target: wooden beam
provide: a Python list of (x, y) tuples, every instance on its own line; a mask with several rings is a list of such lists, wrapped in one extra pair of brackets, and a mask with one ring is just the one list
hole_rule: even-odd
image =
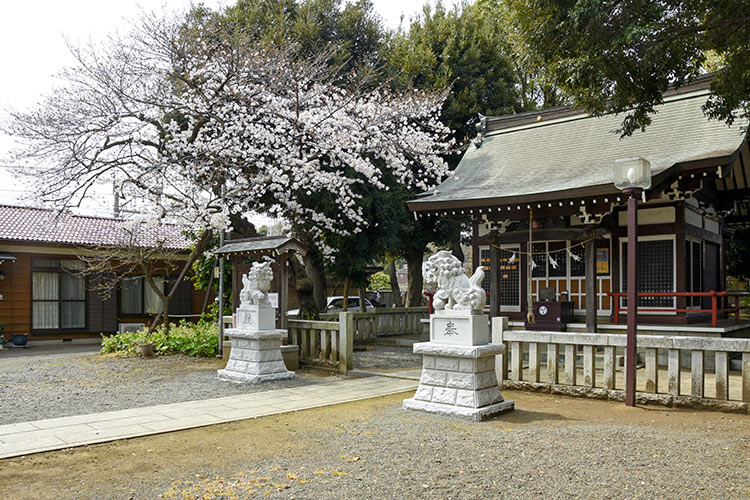
[(500, 315), (499, 279), (499, 249), (494, 245), (490, 245), (489, 249), (490, 255), (490, 317), (495, 317)]
[(585, 245), (585, 270), (586, 292), (586, 331), (592, 333), (596, 332), (597, 326), (597, 287), (596, 264), (596, 240), (588, 240)]
[(717, 244), (722, 244), (723, 240), (722, 234), (713, 233), (704, 229), (693, 226), (689, 224), (685, 224), (685, 235), (708, 241)]
[[(582, 240), (607, 233), (608, 232), (595, 226), (581, 226), (583, 227), (537, 229), (533, 230), (534, 239), (539, 241)], [(491, 243), (499, 244), (514, 243), (523, 243), (528, 242), (529, 237), (527, 229), (522, 231), (515, 231), (496, 234), (490, 234), (478, 238), (478, 245), (487, 245)]]

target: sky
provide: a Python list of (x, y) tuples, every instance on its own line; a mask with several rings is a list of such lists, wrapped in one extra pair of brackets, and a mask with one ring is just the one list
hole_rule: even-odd
[[(116, 0), (112, 1), (94, 0), (36, 0), (7, 2), (0, 18), (0, 121), (7, 117), (7, 109), (26, 110), (38, 103), (56, 84), (55, 74), (62, 68), (73, 63), (66, 40), (75, 45), (103, 39), (109, 33), (116, 30), (126, 31), (130, 20), (138, 16), (140, 11), (185, 10), (191, 5), (190, 0)], [(401, 14), (407, 20), (421, 9), (426, 0), (374, 0), (375, 9), (390, 29), (398, 27)], [(0, 167), (0, 203), (33, 204), (33, 194), (10, 174), (7, 168)], [(100, 213), (110, 209), (112, 198), (112, 186), (102, 185), (84, 211)], [(0, 166), (8, 164), (5, 160), (14, 141), (0, 132)], [(214, 8), (234, 4), (231, 0), (202, 0), (203, 5)], [(456, 0), (450, 0), (443, 3), (452, 4)]]

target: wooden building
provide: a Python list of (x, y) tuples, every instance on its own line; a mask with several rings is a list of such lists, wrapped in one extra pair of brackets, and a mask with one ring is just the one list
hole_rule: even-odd
[[(640, 292), (660, 293), (725, 291), (724, 238), (728, 226), (748, 220), (750, 193), (750, 153), (748, 149), (747, 120), (738, 118), (732, 126), (705, 117), (702, 108), (709, 96), (709, 78), (665, 94), (664, 103), (656, 107), (651, 126), (622, 139), (615, 132), (624, 116), (594, 117), (574, 109), (562, 108), (508, 116), (483, 118), (475, 144), (469, 147), (452, 177), (409, 204), (416, 217), (468, 217), (473, 223), (473, 266), (486, 266), (485, 288), (491, 293), (491, 314), (508, 316), (513, 320), (523, 320), (543, 288), (552, 289), (558, 300), (570, 301), (579, 320), (585, 317), (589, 332), (598, 324), (617, 321), (616, 307), (625, 307), (625, 299), (611, 294), (626, 291), (626, 256), (627, 242), (626, 197), (612, 185), (614, 160), (642, 156), (651, 163), (652, 185), (639, 203), (638, 284)], [(680, 325), (710, 321), (712, 300), (722, 303), (726, 297), (715, 299), (709, 296), (653, 296), (638, 299), (640, 323)]]
[[(35, 208), (0, 205), (0, 321), (4, 337), (10, 340), (13, 334), (29, 334), (29, 340), (59, 340), (91, 338), (148, 322), (160, 308), (159, 298), (141, 276), (130, 276), (110, 297), (102, 297), (96, 287), (98, 276), (84, 276), (79, 271), (83, 263), (77, 256), (90, 254), (108, 246), (116, 246), (126, 239), (119, 219), (81, 216)], [(178, 226), (160, 226), (144, 231), (137, 243), (146, 247), (159, 245), (166, 250), (162, 260), (175, 264), (166, 266), (174, 272), (156, 277), (156, 281), (169, 290), (187, 257), (188, 242)], [(205, 294), (194, 290), (191, 282), (183, 280), (170, 304), (170, 317), (188, 316), (200, 313)]]

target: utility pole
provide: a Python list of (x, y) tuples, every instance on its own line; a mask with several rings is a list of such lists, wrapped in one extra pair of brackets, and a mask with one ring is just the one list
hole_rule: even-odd
[(112, 186), (113, 190), (113, 218), (120, 218), (121, 213), (120, 212), (120, 205), (119, 203), (120, 195), (118, 187), (117, 179), (113, 177), (113, 182)]
[[(223, 254), (219, 257), (219, 280), (218, 303), (218, 344), (218, 356), (223, 357), (224, 325), (223, 319), (224, 301), (224, 272), (225, 258)], [(224, 228), (222, 227), (219, 234), (219, 248), (223, 247), (224, 244), (225, 234)], [(223, 203), (224, 199), (225, 186), (222, 182), (221, 189), (221, 198)]]
[[(224, 324), (223, 319), (224, 299), (224, 258), (223, 253), (219, 259), (219, 271), (218, 302), (218, 330), (219, 334), (218, 357), (223, 357)], [(225, 235), (223, 227), (220, 231), (220, 240), (219, 247), (221, 248), (224, 244), (224, 239)]]

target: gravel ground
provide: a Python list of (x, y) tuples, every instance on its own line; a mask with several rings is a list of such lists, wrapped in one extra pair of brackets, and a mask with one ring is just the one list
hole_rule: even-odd
[[(657, 426), (644, 422), (638, 424), (570, 421), (536, 422), (523, 428), (505, 426), (502, 419), (490, 424), (463, 423), (443, 417), (406, 412), (396, 403), (364, 421), (346, 423), (333, 430), (314, 430), (301, 433), (319, 444), (300, 458), (290, 453), (253, 463), (252, 470), (242, 466), (233, 477), (225, 478), (226, 469), (168, 488), (165, 497), (188, 498), (193, 494), (207, 494), (211, 498), (232, 498), (232, 490), (241, 485), (250, 486), (258, 497), (271, 492), (270, 498), (337, 500), (344, 498), (431, 498), (449, 499), (516, 498), (570, 499), (575, 498), (680, 499), (750, 498), (750, 420), (744, 416), (744, 433), (734, 436), (715, 434), (709, 425), (691, 429)], [(271, 484), (271, 489), (257, 478), (268, 477)], [(542, 421), (554, 415), (537, 415)], [(289, 474), (305, 483), (289, 479)]]
[(412, 368), (416, 368), (421, 367), (422, 359), (421, 355), (414, 354), (411, 346), (407, 347), (393, 347), (368, 345), (365, 351), (354, 351), (354, 367), (358, 369), (381, 370)]
[(149, 358), (117, 358), (110, 355), (98, 355), (98, 346), (67, 346), (63, 348), (36, 348), (12, 352), (0, 351), (0, 425), (42, 419), (228, 396), (326, 382), (334, 380), (300, 372), (295, 379), (253, 385), (239, 384), (218, 380), (216, 370), (223, 368), (221, 360), (214, 358), (194, 358), (180, 355)]
[(750, 420), (749, 416), (666, 409), (627, 408), (621, 404), (506, 391), (506, 398), (516, 400), (518, 410), (490, 422), (472, 423), (400, 409), (405, 394), (147, 438), (5, 461), (7, 498), (41, 498), (50, 491), (66, 492), (58, 498), (126, 498), (131, 499), (188, 498), (234, 499), (239, 498), (306, 499), (436, 499), (532, 498), (693, 499), (750, 498)]

